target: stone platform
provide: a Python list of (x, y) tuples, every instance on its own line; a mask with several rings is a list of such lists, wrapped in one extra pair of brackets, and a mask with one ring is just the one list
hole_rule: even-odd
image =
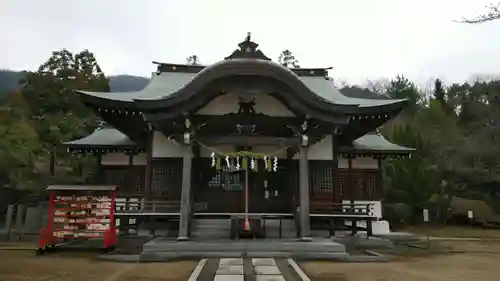
[(140, 261), (164, 261), (174, 259), (226, 258), (239, 258), (243, 257), (268, 258), (320, 259), (335, 260), (346, 260), (348, 257), (345, 246), (330, 239), (320, 238), (315, 238), (311, 241), (306, 242), (295, 239), (263, 239), (247, 240), (243, 239), (237, 240), (207, 240), (177, 241), (170, 238), (158, 238), (143, 245), (143, 251), (140, 256)]

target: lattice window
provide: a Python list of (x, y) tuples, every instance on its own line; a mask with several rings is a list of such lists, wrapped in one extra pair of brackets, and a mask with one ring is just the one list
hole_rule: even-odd
[(180, 188), (181, 181), (182, 171), (176, 162), (172, 161), (157, 161), (153, 163), (152, 175), (151, 190), (154, 195), (159, 196), (174, 188)]
[(375, 196), (377, 192), (376, 178), (375, 174), (371, 173), (367, 173), (366, 175), (365, 173), (365, 194), (364, 194), (366, 197), (371, 198)]
[(339, 193), (341, 197), (341, 199), (344, 195), (348, 195), (344, 192), (347, 190), (346, 187), (346, 175), (344, 174), (339, 174)]
[(208, 183), (209, 188), (218, 188), (220, 187), (225, 190), (232, 191), (239, 191), (243, 190), (243, 185), (242, 181), (244, 176), (241, 177), (242, 172), (231, 172), (227, 166), (223, 166), (221, 170), (217, 170), (215, 174)]
[(221, 187), (219, 186), (221, 186), (222, 172), (223, 171), (217, 170), (215, 173), (215, 174), (210, 180), (208, 183), (209, 188)]
[(312, 185), (313, 191), (318, 192), (332, 192), (333, 190), (332, 173), (332, 166), (322, 165), (321, 166), (317, 165), (312, 167)]
[(366, 195), (364, 194), (365, 186), (363, 174), (357, 173), (353, 173), (353, 174), (355, 185), (354, 187), (356, 191), (355, 197), (360, 198), (364, 197)]
[(223, 176), (223, 181), (222, 188), (225, 190), (235, 191), (239, 191), (243, 190), (243, 186), (241, 174), (240, 172), (234, 172), (232, 173), (228, 172), (222, 174)]
[(138, 194), (143, 192), (144, 182), (144, 178), (145, 168), (141, 167), (132, 167), (130, 171), (128, 172), (131, 174), (132, 178), (130, 182), (129, 192)]
[(122, 186), (121, 185), (125, 182), (126, 172), (128, 172), (124, 169), (104, 169), (103, 171), (105, 184)]
[(129, 167), (128, 165), (124, 167), (120, 167), (106, 168), (103, 171), (104, 180), (105, 184), (116, 185), (119, 187), (118, 191), (122, 194), (138, 194), (143, 191), (144, 181), (144, 168), (136, 166)]

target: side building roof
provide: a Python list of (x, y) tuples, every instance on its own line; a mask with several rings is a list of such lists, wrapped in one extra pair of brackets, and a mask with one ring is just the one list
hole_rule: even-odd
[(370, 133), (363, 136), (353, 141), (352, 147), (343, 149), (346, 152), (350, 150), (355, 151), (358, 153), (377, 153), (375, 152), (386, 154), (408, 154), (415, 150), (414, 148), (410, 148), (393, 143), (385, 138), (384, 136), (377, 132), (378, 133)]
[[(128, 151), (144, 151), (144, 147), (137, 143), (131, 140), (124, 134), (113, 128), (101, 128), (103, 129), (98, 129), (86, 137), (76, 140), (63, 143), (69, 150), (78, 151), (86, 151), (90, 152), (95, 151), (105, 151), (109, 152)], [(374, 133), (365, 135), (353, 141), (351, 147), (341, 147), (342, 153), (365, 154), (405, 155), (407, 155), (416, 149), (409, 148), (395, 144), (386, 139), (380, 133)]]
[(132, 152), (145, 151), (144, 146), (132, 140), (127, 135), (114, 128), (107, 127), (103, 128), (99, 128), (95, 130), (89, 135), (79, 139), (62, 143), (62, 145), (68, 148), (68, 151), (89, 152), (99, 151), (106, 152)]

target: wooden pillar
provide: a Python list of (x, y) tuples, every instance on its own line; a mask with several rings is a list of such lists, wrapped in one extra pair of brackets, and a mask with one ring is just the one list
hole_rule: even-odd
[[(354, 189), (356, 185), (356, 180), (354, 176), (352, 166), (352, 162), (353, 158), (349, 156), (348, 161), (349, 186), (348, 189), (349, 189), (348, 194), (348, 199), (350, 200), (351, 208), (351, 213), (354, 209)], [(351, 232), (354, 236), (357, 232), (357, 220), (351, 220), (352, 225), (351, 226)]]
[(144, 190), (143, 190), (146, 201), (151, 199), (151, 197), (152, 177), (153, 173), (152, 161), (153, 143), (153, 138), (154, 132), (152, 131), (149, 136), (148, 142), (146, 150), (146, 165), (144, 181)]
[(340, 203), (342, 199), (341, 196), (341, 189), (338, 170), (339, 145), (338, 140), (335, 135), (332, 134), (332, 176), (332, 182), (333, 186), (332, 195), (332, 203)]
[(134, 155), (131, 151), (129, 154), (128, 152), (128, 158), (127, 173), (126, 178), (128, 179), (127, 182), (127, 187), (126, 187), (130, 192), (133, 186), (134, 187), (134, 180), (133, 165), (133, 161)]
[(309, 172), (309, 166), (307, 152), (308, 154), (308, 147), (301, 146), (299, 150), (299, 184), (300, 206), (300, 236), (302, 241), (311, 241), (310, 232), (310, 205)]
[(182, 147), (183, 153), (182, 182), (180, 219), (179, 228), (179, 232), (177, 240), (181, 241), (185, 241), (189, 239), (188, 234), (191, 206), (191, 184), (192, 158), (190, 146), (185, 145)]
[[(332, 182), (333, 186), (332, 195), (332, 203), (342, 203), (341, 192), (341, 188), (338, 170), (339, 146), (339, 141), (335, 134), (332, 134), (331, 136), (332, 142), (331, 140), (332, 146)], [(330, 237), (335, 237), (335, 230), (338, 220), (330, 217), (329, 222)], [(335, 206), (332, 206), (332, 212), (335, 212), (337, 210)]]
[(376, 199), (384, 198), (383, 197), (383, 179), (382, 160), (379, 156), (377, 160), (378, 168), (376, 179), (376, 195), (375, 193)]
[(349, 200), (350, 200), (353, 205), (354, 201), (354, 195), (355, 191), (354, 189), (356, 185), (356, 180), (353, 171), (352, 162), (353, 158), (349, 156), (348, 161), (348, 185), (348, 189), (347, 196)]

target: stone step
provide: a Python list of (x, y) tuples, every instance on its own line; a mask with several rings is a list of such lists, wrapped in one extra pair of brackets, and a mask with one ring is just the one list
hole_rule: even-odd
[(343, 253), (345, 252), (345, 248), (342, 244), (329, 240), (310, 242), (273, 240), (230, 240), (226, 239), (219, 241), (183, 241), (185, 242), (169, 241), (155, 240), (143, 245), (143, 252), (218, 252), (222, 250), (229, 252), (287, 252), (291, 253), (298, 252), (306, 253), (315, 252)]
[[(281, 237), (284, 238), (293, 238), (297, 237), (297, 230), (294, 219), (288, 219), (286, 220), (282, 220), (281, 231)], [(280, 227), (280, 223), (279, 220), (266, 220), (265, 223), (266, 234), (266, 238), (279, 238)]]
[(179, 259), (191, 259), (214, 258), (239, 258), (243, 256), (250, 258), (290, 258), (304, 260), (320, 260), (343, 261), (347, 261), (351, 256), (347, 253), (313, 252), (308, 253), (278, 252), (152, 252), (150, 253), (142, 253), (140, 256), (140, 262), (161, 262)]
[(201, 238), (208, 239), (206, 238), (215, 239), (217, 238), (226, 239), (230, 237), (231, 227), (231, 221), (228, 219), (194, 219), (191, 224), (191, 237), (194, 239)]

